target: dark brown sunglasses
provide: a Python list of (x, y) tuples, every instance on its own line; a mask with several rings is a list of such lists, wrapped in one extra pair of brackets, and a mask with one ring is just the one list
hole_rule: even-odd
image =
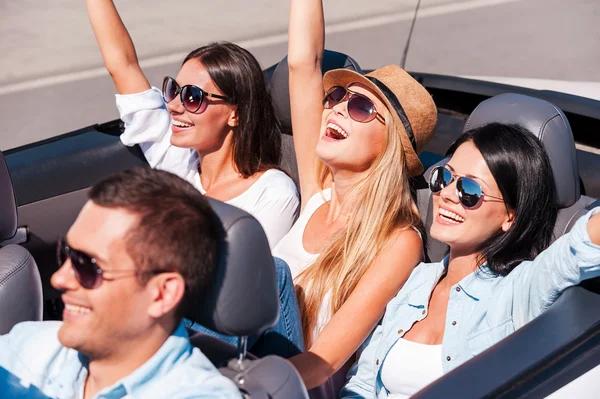
[(186, 110), (192, 113), (198, 112), (205, 98), (214, 98), (223, 100), (227, 102), (231, 102), (228, 97), (207, 92), (199, 87), (192, 85), (185, 85), (180, 87), (173, 77), (166, 76), (163, 81), (162, 92), (164, 101), (168, 103), (174, 100), (179, 94), (183, 106)]
[(111, 276), (110, 279), (104, 277), (104, 271), (98, 266), (95, 258), (84, 252), (71, 248), (68, 244), (65, 239), (59, 239), (57, 245), (57, 260), (60, 268), (69, 259), (76, 278), (82, 287), (86, 289), (96, 289), (105, 280), (114, 280), (127, 277), (136, 276), (142, 274), (159, 274), (167, 272), (167, 270), (105, 270), (107, 272), (119, 274), (116, 276)]

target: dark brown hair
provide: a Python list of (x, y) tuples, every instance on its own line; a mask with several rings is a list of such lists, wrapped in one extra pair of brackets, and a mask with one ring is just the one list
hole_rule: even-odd
[(553, 202), (554, 184), (553, 173), (549, 158), (541, 141), (523, 126), (512, 124), (491, 123), (463, 133), (450, 148), (447, 155), (453, 154), (459, 146), (467, 142), (472, 142), (480, 152), (492, 174), (502, 195), (506, 207), (514, 212), (514, 220), (507, 232), (499, 231), (480, 244), (481, 256), (479, 260), (480, 265), (486, 262), (492, 275), (506, 276), (523, 261), (532, 260), (550, 245), (558, 210)]
[[(211, 283), (216, 269), (219, 243), (223, 232), (220, 221), (202, 194), (188, 182), (169, 172), (140, 167), (127, 170), (109, 176), (93, 186), (89, 193), (89, 199), (99, 206), (110, 208), (122, 208), (140, 216), (139, 224), (131, 228), (125, 237), (127, 250), (139, 270), (166, 270), (179, 273), (185, 281), (185, 295), (177, 313), (181, 315), (191, 304), (201, 298), (205, 287)], [(140, 274), (141, 283), (145, 285), (151, 274)]]
[(237, 109), (239, 121), (234, 131), (233, 142), (233, 153), (234, 163), (238, 172), (246, 178), (260, 171), (277, 168), (281, 160), (281, 134), (280, 125), (276, 117), (271, 96), (266, 87), (263, 73), (259, 64), (251, 53), (237, 45), (227, 42), (218, 42), (194, 50), (185, 59), (183, 64), (192, 59), (200, 61), (207, 71), (213, 82)]

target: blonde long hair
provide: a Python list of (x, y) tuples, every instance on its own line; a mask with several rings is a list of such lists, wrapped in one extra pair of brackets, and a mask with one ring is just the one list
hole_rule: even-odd
[[(364, 274), (386, 244), (394, 231), (414, 227), (421, 228), (420, 214), (411, 193), (408, 171), (400, 134), (406, 134), (403, 129), (396, 125), (395, 120), (386, 111), (386, 149), (379, 155), (370, 171), (351, 191), (346, 202), (354, 204), (350, 210), (351, 217), (345, 228), (333, 235), (315, 263), (303, 271), (297, 278), (296, 283), (306, 346), (310, 346), (322, 302), (327, 293), (331, 292), (331, 314), (335, 313), (349, 297)], [(319, 172), (319, 182), (322, 190), (332, 179), (331, 171), (321, 162)]]

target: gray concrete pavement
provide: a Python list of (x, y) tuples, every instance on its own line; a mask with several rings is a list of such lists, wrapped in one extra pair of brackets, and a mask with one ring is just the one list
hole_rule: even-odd
[[(187, 51), (216, 40), (237, 41), (286, 33), (289, 9), (289, 0), (215, 0), (211, 1), (189, 0), (114, 0), (120, 13), (134, 40), (140, 59)], [(14, 79), (21, 80), (101, 66), (102, 62), (89, 23), (85, 7), (85, 0), (53, 0), (49, 2), (41, 2), (37, 0), (21, 0), (17, 1), (1, 0), (0, 8), (0, 53), (9, 55), (2, 58), (0, 72), (0, 85)], [(365, 17), (413, 11), (417, 0), (378, 0), (374, 1), (352, 0), (325, 0), (327, 24), (332, 24)], [(457, 0), (423, 0), (423, 5), (430, 7), (452, 3)], [(468, 3), (468, 0), (458, 0), (458, 3)]]
[[(407, 64), (409, 70), (447, 74), (519, 77), (600, 82), (600, 24), (600, 3), (595, 0), (463, 0), (423, 0)], [(84, 0), (55, 0), (43, 3), (31, 0), (15, 2), (0, 0), (0, 114), (4, 129), (0, 134), (0, 149), (3, 150), (118, 117), (114, 105), (112, 82), (103, 69), (102, 62), (87, 19)], [(176, 74), (180, 62), (189, 50), (212, 41), (222, 39), (235, 41), (249, 48), (265, 67), (281, 59), (286, 53), (288, 0), (240, 0), (204, 2), (185, 0), (169, 2), (154, 0), (118, 0), (117, 4), (134, 39), (144, 70), (153, 84), (158, 85), (165, 74)], [(325, 0), (327, 27), (327, 47), (351, 54), (364, 67), (371, 68), (399, 62), (416, 1), (386, 0), (369, 1), (347, 0)]]

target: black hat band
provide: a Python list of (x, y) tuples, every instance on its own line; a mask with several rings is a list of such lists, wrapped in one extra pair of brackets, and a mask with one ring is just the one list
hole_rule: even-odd
[(396, 96), (386, 85), (376, 78), (371, 76), (364, 76), (368, 79), (378, 87), (390, 102), (403, 124), (411, 144), (416, 154), (417, 151), (416, 146), (416, 142), (412, 128), (407, 116), (400, 102)]

